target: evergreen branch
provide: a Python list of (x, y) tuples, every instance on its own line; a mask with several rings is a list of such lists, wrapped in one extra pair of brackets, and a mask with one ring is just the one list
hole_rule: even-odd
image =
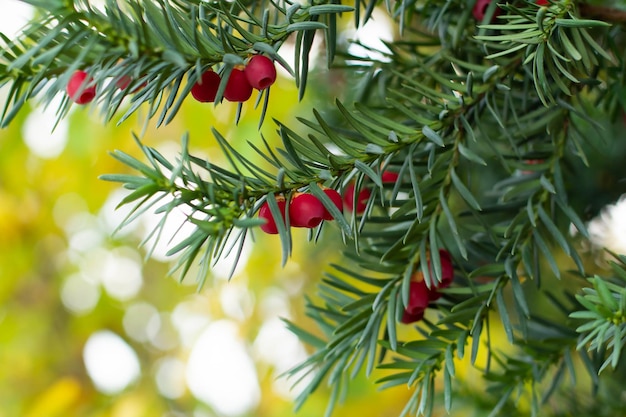
[(570, 317), (579, 320), (579, 326), (575, 329), (580, 335), (577, 346), (578, 350), (585, 350), (590, 353), (596, 352), (603, 356), (600, 366), (595, 369), (598, 375), (609, 366), (614, 369), (618, 366), (625, 343), (624, 337), (626, 330), (626, 320), (624, 316), (626, 309), (626, 271), (623, 256), (619, 256), (616, 261), (612, 263), (613, 269), (616, 274), (616, 280), (611, 282), (597, 275), (588, 279), (593, 288), (583, 288), (583, 294), (577, 294), (576, 298), (582, 308), (571, 313)]
[(504, 56), (513, 54), (525, 64), (530, 64), (535, 86), (544, 105), (554, 101), (554, 90), (558, 89), (567, 95), (573, 95), (573, 88), (580, 89), (581, 81), (608, 64), (615, 65), (614, 55), (608, 52), (589, 34), (588, 29), (610, 26), (603, 21), (580, 19), (572, 4), (559, 4), (558, 6), (538, 9), (535, 14), (525, 13), (513, 6), (506, 6), (507, 10), (514, 11), (521, 18), (500, 24), (481, 25), (482, 30), (491, 30), (495, 33), (479, 34), (476, 39), (486, 42), (498, 51), (490, 54), (487, 58), (498, 59)]
[[(126, 119), (144, 103), (150, 104), (150, 117), (156, 116), (160, 105), (165, 104), (160, 112), (157, 124), (167, 123), (175, 116), (183, 100), (204, 71), (216, 65), (223, 77), (216, 101), (220, 101), (231, 69), (236, 65), (243, 64), (246, 57), (258, 51), (268, 54), (292, 73), (294, 72), (276, 52), (293, 32), (306, 33), (311, 43), (315, 30), (327, 27), (316, 21), (320, 15), (327, 16), (349, 11), (345, 6), (337, 5), (301, 7), (290, 13), (280, 5), (272, 6), (273, 25), (267, 17), (263, 20), (251, 13), (242, 4), (223, 1), (181, 5), (177, 2), (162, 0), (155, 2), (125, 2), (123, 6), (112, 0), (107, 0), (104, 11), (95, 10), (89, 3), (76, 0), (41, 9), (41, 20), (30, 24), (19, 39), (12, 41), (3, 39), (6, 44), (0, 54), (0, 85), (11, 83), (12, 93), (6, 102), (1, 123), (4, 127), (12, 120), (23, 104), (43, 90), (46, 104), (59, 93), (64, 91), (72, 73), (78, 69), (86, 70), (98, 87), (96, 96), (104, 105), (105, 120), (109, 121), (121, 106), (124, 98), (132, 95), (131, 105), (120, 120)], [(66, 99), (59, 112), (61, 118), (66, 114), (71, 103)], [(303, 94), (307, 78), (301, 73), (297, 80)], [(307, 55), (296, 57), (301, 68), (306, 69)], [(122, 79), (132, 80), (130, 86), (123, 89), (117, 88)], [(32, 2), (34, 6), (43, 7), (37, 2)]]
[[(233, 170), (227, 170), (189, 154), (187, 150), (188, 137), (183, 137), (181, 158), (175, 163), (170, 163), (154, 149), (143, 145), (136, 139), (144, 154), (150, 162), (149, 166), (120, 151), (113, 152), (113, 156), (130, 168), (140, 172), (141, 176), (121, 175), (103, 175), (102, 180), (121, 182), (132, 191), (118, 205), (136, 204), (120, 228), (137, 219), (137, 215), (142, 214), (164, 200), (163, 204), (154, 209), (154, 213), (167, 216), (174, 209), (181, 210), (196, 227), (195, 231), (170, 249), (168, 255), (178, 254), (178, 260), (171, 273), (179, 269), (182, 280), (199, 256), (202, 266), (196, 275), (201, 287), (206, 279), (210, 261), (219, 259), (228, 244), (235, 245), (245, 239), (248, 229), (255, 228), (265, 222), (253, 217), (269, 194), (287, 194), (316, 182), (323, 181), (318, 177), (308, 177), (304, 183), (296, 172), (287, 168), (281, 182), (276, 176), (260, 170), (250, 161), (234, 150), (219, 133), (214, 132)], [(241, 230), (234, 244), (226, 239), (234, 229)], [(154, 230), (150, 235), (161, 236), (161, 230)], [(158, 228), (163, 228), (164, 220)], [(252, 172), (253, 176), (244, 172)]]
[[(420, 80), (417, 100), (403, 95), (399, 97), (410, 102), (410, 107), (406, 107), (396, 102), (391, 102), (392, 106), (401, 110), (401, 114), (410, 115), (418, 125), (429, 121), (438, 131), (449, 132), (445, 126), (447, 122), (446, 117), (435, 122), (429, 117), (424, 119), (424, 112), (435, 114), (442, 114), (441, 107), (437, 109), (438, 103), (443, 109), (458, 117), (450, 120), (472, 120), (482, 114), (484, 119), (494, 118), (506, 138), (505, 143), (513, 148), (518, 155), (506, 156), (502, 162), (509, 169), (515, 166), (529, 166), (524, 163), (517, 165), (518, 160), (533, 161), (542, 156), (549, 160), (537, 165), (536, 171), (541, 171), (542, 175), (523, 174), (516, 180), (518, 188), (509, 188), (515, 181), (504, 187), (518, 200), (520, 210), (513, 223), (505, 222), (510, 230), (516, 230), (515, 236), (511, 237), (510, 232), (502, 231), (505, 244), (494, 242), (494, 247), (500, 250), (501, 255), (493, 254), (495, 260), (502, 256), (503, 270), (494, 262), (490, 275), (497, 277), (496, 284), (482, 290), (485, 294), (474, 295), (460, 302), (451, 315), (439, 323), (465, 323), (473, 319), (473, 326), (468, 332), (474, 339), (472, 356), (476, 358), (478, 347), (477, 342), (483, 326), (483, 320), (494, 298), (499, 298), (500, 316), (507, 331), (510, 341), (514, 342), (514, 333), (503, 303), (502, 290), (509, 283), (513, 289), (515, 304), (522, 322), (521, 330), (526, 334), (528, 325), (524, 317), (529, 317), (529, 310), (517, 271), (520, 266), (532, 277), (539, 281), (538, 268), (538, 251), (548, 259), (554, 273), (558, 275), (559, 271), (555, 265), (546, 238), (546, 233), (569, 255), (575, 260), (582, 272), (582, 266), (576, 252), (565, 239), (560, 229), (554, 222), (552, 206), (558, 205), (575, 224), (581, 225), (580, 219), (567, 207), (567, 198), (562, 182), (562, 176), (558, 162), (569, 145), (565, 139), (568, 135), (568, 130), (564, 130), (550, 147), (542, 143), (546, 124), (564, 124), (570, 114), (558, 108), (538, 109), (536, 103), (528, 102), (528, 92), (521, 92), (519, 97), (508, 92), (514, 90), (514, 84), (509, 88), (499, 88), (506, 79), (515, 71), (513, 62), (508, 68), (495, 70), (485, 69), (485, 73), (497, 74), (497, 77), (482, 77), (492, 81), (482, 87), (478, 86), (473, 89), (479, 92), (477, 96), (463, 86), (441, 82), (443, 78), (450, 80), (458, 79), (459, 75), (444, 75), (437, 80), (439, 86), (449, 84), (452, 91), (462, 91), (468, 95), (457, 101), (461, 104), (457, 107), (451, 105), (456, 97), (425, 87), (428, 77), (412, 77), (396, 73), (397, 77), (406, 82), (408, 87), (412, 87), (416, 79)], [(433, 234), (428, 232), (437, 222), (437, 216), (432, 216), (432, 210), (426, 218), (422, 213), (415, 221), (415, 210), (419, 213), (418, 206), (426, 206), (435, 211), (439, 205), (428, 202), (420, 204), (418, 199), (399, 202), (395, 196), (382, 204), (400, 208), (393, 218), (393, 222), (383, 217), (369, 216), (369, 221), (378, 224), (378, 228), (369, 232), (366, 227), (361, 233), (361, 238), (367, 237), (367, 245), (361, 249), (357, 262), (364, 270), (387, 272), (398, 268), (399, 275), (391, 282), (408, 282), (407, 278), (414, 270), (403, 265), (387, 264), (380, 266), (381, 259), (387, 263), (395, 260), (418, 259), (414, 247), (406, 248), (402, 243), (409, 241), (421, 242), (420, 247), (424, 248)], [(438, 159), (433, 151), (438, 144), (444, 143), (457, 136), (453, 135), (443, 138), (427, 123), (422, 129), (422, 136), (408, 136), (403, 140), (399, 137), (398, 143), (410, 149), (427, 144), (432, 150), (423, 155), (429, 162), (423, 166), (443, 177), (445, 171), (442, 167), (454, 168), (457, 163), (450, 163), (450, 159)], [(484, 165), (486, 160), (463, 145), (464, 142), (455, 140), (457, 157), (462, 156), (466, 163)], [(467, 242), (457, 241), (458, 248), (470, 247), (476, 244), (487, 245), (494, 239), (502, 239), (488, 233), (488, 221), (480, 220), (481, 240)], [(389, 338), (388, 347), (394, 349), (397, 344), (392, 337), (399, 310), (394, 310), (393, 314), (388, 312), (387, 328), (381, 333)], [(318, 357), (319, 363), (312, 359), (310, 366), (319, 365), (320, 374), (329, 373), (334, 361), (321, 358), (329, 358), (327, 350), (322, 349)], [(361, 136), (369, 140), (374, 140), (376, 127), (367, 127), (367, 123), (351, 123), (352, 127), (358, 130)], [(344, 355), (356, 355), (360, 350), (351, 343), (344, 344), (331, 338), (327, 346), (338, 346), (344, 349)], [(473, 208), (472, 214), (478, 217), (483, 217), (476, 211), (480, 206), (471, 193), (464, 197), (469, 207)], [(408, 221), (410, 225), (407, 229), (415, 234), (398, 237), (398, 225)], [(376, 297), (379, 303), (384, 301), (391, 302), (387, 295), (392, 293), (381, 291)], [(392, 124), (380, 117), (380, 112), (378, 118), (372, 115), (378, 127)], [(415, 153), (405, 154), (404, 164), (417, 160)], [(421, 188), (428, 185), (429, 178), (426, 176), (415, 182)], [(537, 137), (537, 148), (541, 153), (531, 153), (533, 137)], [(457, 185), (457, 190), (461, 196), (470, 191)], [(451, 183), (454, 171), (449, 169), (447, 183)], [(496, 141), (482, 133), (488, 140), (495, 149)], [(337, 311), (346, 306), (338, 303), (332, 311)], [(497, 109), (503, 107), (514, 114), (509, 115)], [(341, 327), (343, 322), (335, 317), (335, 326)], [(410, 167), (406, 170), (415, 176), (415, 167)], [(445, 211), (445, 197), (438, 200), (443, 203), (440, 207)], [(316, 321), (329, 323), (327, 318), (323, 320), (316, 315)], [(350, 329), (356, 332), (367, 328), (364, 324), (357, 329)], [(406, 286), (402, 292), (396, 286), (397, 294), (406, 294)], [(389, 249), (385, 252), (377, 252), (377, 247)], [(343, 115), (350, 121), (354, 114), (348, 116), (344, 110)], [(468, 133), (473, 129), (468, 129), (467, 136), (474, 137), (475, 133)], [(480, 268), (475, 270), (482, 275), (486, 272)], [(510, 212), (510, 207), (503, 207), (502, 212), (506, 211)], [(404, 189), (396, 183), (395, 190)], [(481, 125), (489, 125), (485, 120), (481, 120)], [(407, 304), (397, 303), (398, 309)], [(462, 307), (467, 301), (468, 310)], [(524, 100), (526, 105), (521, 104), (518, 100)], [(355, 279), (364, 279), (352, 274)], [(485, 215), (491, 216), (491, 209)], [(445, 161), (438, 166), (437, 161)], [(451, 217), (449, 210), (445, 216)], [(390, 257), (391, 252), (398, 257)], [(427, 273), (422, 265), (421, 271)], [(413, 189), (414, 196), (419, 194)], [(498, 203), (507, 202), (506, 198)], [(398, 137), (389, 133), (389, 137)], [(415, 205), (406, 204), (415, 201)], [(371, 297), (364, 297), (363, 302)], [(356, 337), (350, 333), (349, 338)], [(405, 219), (401, 216), (408, 213)], [(509, 250), (509, 255), (503, 256)], [(456, 230), (452, 224), (451, 229)], [(403, 123), (408, 126), (413, 124)], [(482, 240), (486, 236), (487, 241)]]
[[(484, 319), (489, 329), (487, 314), (491, 297), (478, 296), (456, 304), (450, 312), (441, 305), (439, 309), (442, 316), (436, 326), (426, 320), (427, 329), (419, 329), (425, 339), (405, 343), (393, 350), (397, 355), (391, 362), (380, 365), (380, 369), (397, 371), (378, 380), (382, 388), (399, 385), (415, 386), (413, 392), (402, 414), (429, 415), (432, 410), (432, 393), (436, 374), (443, 372), (443, 387), (445, 408), (449, 412), (452, 405), (452, 383), (454, 376), (454, 355), (463, 360), (468, 337), (472, 336), (471, 364), (475, 362)], [(490, 341), (489, 330), (485, 336), (489, 356), (484, 366), (485, 379), (489, 382), (488, 391), (494, 394), (494, 406), (491, 415), (497, 415), (511, 399), (517, 403), (521, 396), (528, 394), (532, 416), (541, 415), (540, 410), (569, 372), (572, 379), (576, 378), (572, 355), (577, 335), (569, 328), (539, 317), (534, 317), (528, 324), (523, 338), (511, 337), (510, 341), (522, 349), (515, 355), (497, 353)], [(502, 285), (505, 281), (499, 279), (479, 290), (501, 294)], [(497, 296), (501, 318), (506, 308), (502, 297)], [(473, 331), (460, 323), (472, 322), (481, 324)], [(454, 288), (449, 291), (453, 295), (464, 293), (469, 288)], [(483, 275), (489, 269), (494, 272), (492, 267), (484, 267), (474, 273)], [(424, 395), (424, 390), (431, 390), (431, 395)]]

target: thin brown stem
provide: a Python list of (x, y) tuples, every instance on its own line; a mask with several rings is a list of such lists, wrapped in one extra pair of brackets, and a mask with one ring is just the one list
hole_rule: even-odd
[(626, 11), (614, 8), (603, 6), (594, 5), (586, 3), (581, 3), (578, 7), (582, 17), (593, 19), (600, 20), (611, 23), (623, 24), (626, 23)]

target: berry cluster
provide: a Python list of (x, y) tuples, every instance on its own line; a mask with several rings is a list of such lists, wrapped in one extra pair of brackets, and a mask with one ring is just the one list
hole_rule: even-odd
[[(269, 87), (275, 82), (277, 74), (273, 61), (268, 57), (261, 55), (256, 55), (250, 58), (245, 68), (233, 68), (226, 84), (223, 95), (226, 100), (233, 102), (245, 102), (250, 98), (254, 89), (263, 90)], [(209, 70), (204, 73), (199, 81), (194, 84), (191, 90), (192, 95), (198, 102), (214, 102), (222, 78), (214, 70)]]
[(371, 191), (366, 188), (362, 188), (357, 195), (356, 204), (354, 204), (355, 199), (355, 188), (356, 188), (354, 183), (351, 183), (345, 188), (343, 196), (343, 201), (346, 207), (352, 212), (353, 206), (357, 214), (361, 214), (365, 211), (368, 201), (371, 195)]
[[(296, 227), (312, 228), (318, 226), (322, 220), (333, 220), (332, 215), (316, 197), (310, 194), (302, 193), (298, 193), (292, 198), (289, 208), (290, 225)], [(344, 205), (349, 210), (355, 209), (358, 214), (363, 212), (371, 195), (371, 191), (366, 188), (362, 188), (359, 192), (356, 202), (356, 206), (354, 206), (355, 191), (355, 183), (350, 183), (344, 190), (343, 196), (333, 189), (325, 189), (324, 192), (342, 213)], [(270, 211), (268, 203), (266, 201), (259, 210), (258, 216), (267, 222), (260, 227), (263, 231), (269, 234), (278, 234), (278, 229), (274, 219)], [(400, 176), (394, 172), (386, 171), (381, 175), (383, 183), (395, 183)], [(286, 205), (284, 198), (280, 198), (276, 201), (283, 218), (285, 217)]]
[[(344, 203), (347, 209), (352, 210), (354, 206), (357, 214), (360, 214), (364, 212), (371, 194), (370, 190), (366, 188), (362, 188), (357, 196), (356, 205), (354, 204), (355, 192), (355, 183), (351, 183), (345, 188), (343, 197)], [(390, 171), (384, 171), (381, 176), (382, 182), (385, 183), (395, 183), (399, 177), (398, 173)]]
[[(441, 295), (438, 290), (449, 286), (452, 282), (454, 278), (454, 269), (452, 264), (450, 255), (446, 250), (440, 249), (439, 254), (441, 265), (441, 282), (434, 287), (428, 288), (421, 271), (414, 274), (410, 283), (408, 304), (400, 321), (406, 324), (418, 321), (422, 319), (425, 311), (430, 302), (437, 300)], [(431, 276), (433, 275), (432, 267), (429, 259), (428, 264)]]
[[(298, 193), (293, 197), (289, 206), (289, 213), (290, 225), (294, 227), (312, 228), (318, 226), (324, 220), (333, 220), (333, 216), (318, 198), (311, 194), (305, 193)], [(268, 203), (266, 201), (261, 207), (258, 214), (259, 218), (263, 219), (267, 222), (259, 227), (267, 234), (278, 234), (278, 229), (275, 220), (271, 213)], [(341, 212), (343, 208), (342, 196), (336, 191), (332, 189), (325, 189), (324, 192)], [(283, 198), (276, 200), (284, 222), (286, 207), (286, 203)]]
[[(269, 87), (276, 81), (277, 73), (273, 61), (268, 57), (261, 55), (255, 55), (249, 59), (245, 67), (232, 69), (226, 84), (223, 95), (226, 100), (233, 102), (245, 102), (250, 98), (254, 89), (263, 90)], [(71, 77), (66, 87), (66, 91), (70, 99), (78, 104), (86, 104), (92, 101), (96, 96), (96, 85), (93, 79), (84, 71), (78, 70)], [(191, 94), (198, 102), (214, 102), (222, 79), (219, 74), (210, 69), (202, 74), (201, 78), (191, 87)], [(116, 86), (122, 90), (126, 90), (132, 81), (130, 76), (125, 75), (116, 80)], [(131, 92), (135, 93), (147, 84), (144, 83)]]

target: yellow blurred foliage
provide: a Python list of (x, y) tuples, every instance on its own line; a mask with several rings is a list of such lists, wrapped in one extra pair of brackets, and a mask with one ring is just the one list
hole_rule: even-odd
[(77, 404), (79, 403), (82, 391), (81, 384), (76, 378), (68, 377), (62, 377), (56, 381), (49, 387), (34, 399), (28, 409), (24, 417), (51, 417), (75, 415), (72, 411)]

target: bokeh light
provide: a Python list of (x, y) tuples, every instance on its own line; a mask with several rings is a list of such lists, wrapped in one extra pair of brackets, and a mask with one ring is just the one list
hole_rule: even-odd
[(187, 364), (186, 378), (190, 390), (196, 397), (215, 408), (223, 416), (238, 416), (250, 411), (257, 405), (260, 399), (260, 389), (255, 366), (242, 340), (238, 335), (238, 329), (235, 323), (225, 320), (220, 320), (209, 325), (200, 336), (191, 351)]
[(110, 331), (102, 330), (91, 335), (87, 341), (84, 348), (83, 355), (85, 366), (88, 374), (97, 388), (102, 392), (108, 394), (116, 394), (127, 388), (131, 384), (140, 376), (140, 368), (138, 356), (135, 352), (121, 337)]
[(61, 99), (55, 99), (45, 109), (41, 106), (37, 106), (28, 116), (23, 126), (23, 138), (31, 153), (41, 158), (53, 158), (58, 157), (65, 148), (68, 140), (68, 120), (57, 121), (56, 110), (61, 103)]

